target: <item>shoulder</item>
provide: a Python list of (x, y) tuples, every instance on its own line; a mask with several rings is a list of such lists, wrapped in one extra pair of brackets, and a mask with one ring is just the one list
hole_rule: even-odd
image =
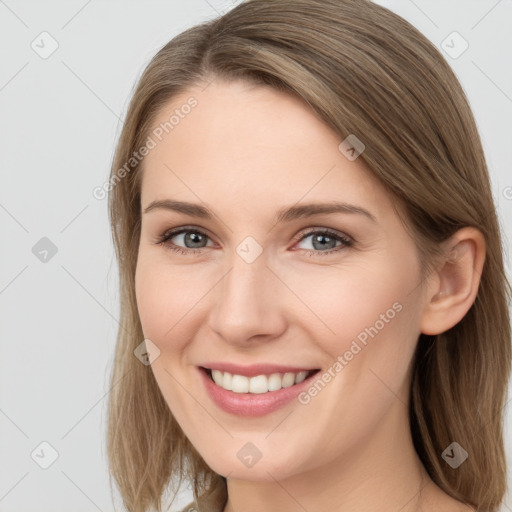
[(444, 491), (431, 480), (430, 484), (424, 495), (424, 504), (422, 504), (421, 509), (425, 512), (437, 512), (441, 511), (446, 512), (478, 512), (475, 508), (469, 504), (456, 499)]

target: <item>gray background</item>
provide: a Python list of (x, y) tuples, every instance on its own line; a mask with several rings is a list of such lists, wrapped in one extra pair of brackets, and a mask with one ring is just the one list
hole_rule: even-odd
[[(2, 240), (0, 254), (0, 334), (1, 338), (0, 377), (0, 511), (101, 511), (122, 510), (118, 494), (110, 494), (104, 444), (106, 401), (118, 316), (117, 268), (110, 239), (106, 200), (96, 200), (91, 192), (107, 180), (114, 146), (134, 83), (153, 54), (174, 35), (233, 6), (235, 2), (206, 0), (170, 1), (45, 1), (0, 0), (0, 225)], [(446, 1), (381, 0), (384, 5), (406, 18), (438, 46), (455, 30), (470, 44), (467, 50), (456, 58), (445, 53), (469, 97), (482, 137), (505, 238), (508, 273), (512, 221), (512, 69), (510, 63), (512, 44), (512, 0)], [(512, 457), (511, 419), (507, 412), (506, 435), (508, 459)], [(174, 509), (187, 503), (191, 494), (184, 493)], [(39, 466), (52, 463), (53, 449), (59, 456), (46, 470)], [(461, 41), (454, 40), (452, 52), (461, 49)], [(512, 499), (507, 502), (502, 511), (512, 510)], [(52, 44), (59, 44), (55, 52), (47, 57)]]

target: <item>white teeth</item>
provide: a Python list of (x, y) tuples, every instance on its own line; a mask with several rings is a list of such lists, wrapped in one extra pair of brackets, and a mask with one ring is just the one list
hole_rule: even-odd
[(288, 372), (283, 374), (281, 373), (275, 373), (268, 375), (260, 375), (252, 377), (248, 377), (227, 372), (223, 372), (218, 370), (212, 370), (212, 378), (217, 385), (225, 389), (238, 393), (251, 393), (258, 394), (265, 393), (269, 391), (276, 391), (282, 388), (286, 388), (304, 381), (309, 372), (307, 371), (301, 371), (297, 373)]
[(266, 375), (259, 375), (248, 379), (249, 384), (248, 387), (248, 391), (251, 393), (264, 393), (268, 391), (268, 381)]
[(269, 375), (268, 384), (268, 390), (271, 391), (275, 391), (281, 389), (282, 385), (282, 381), (281, 374), (277, 373), (276, 373)]
[[(223, 385), (224, 389), (228, 390), (232, 390), (232, 375), (226, 372), (227, 373), (224, 373), (223, 381)], [(221, 374), (221, 379), (222, 377), (222, 372), (218, 372)]]
[(295, 379), (295, 384), (297, 384), (305, 380), (306, 377), (308, 373), (308, 371), (302, 371), (298, 373)]
[(292, 386), (295, 382), (295, 374), (293, 373), (285, 373), (282, 380), (282, 387), (288, 387)]

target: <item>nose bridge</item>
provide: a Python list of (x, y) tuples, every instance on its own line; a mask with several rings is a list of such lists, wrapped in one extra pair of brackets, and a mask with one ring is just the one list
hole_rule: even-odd
[(250, 263), (238, 254), (233, 254), (231, 261), (231, 268), (224, 281), (218, 300), (218, 304), (228, 309), (227, 313), (231, 312), (230, 316), (235, 317), (234, 312), (241, 317), (248, 315), (244, 309), (248, 307), (253, 316), (260, 315), (263, 311), (263, 301), (266, 295), (265, 290), (267, 287), (269, 276), (269, 272), (266, 266), (266, 258), (262, 255)]
[(220, 284), (214, 297), (215, 305), (212, 307), (210, 325), (225, 341), (234, 342), (243, 342), (256, 335), (265, 335), (274, 334), (282, 327), (279, 319), (281, 314), (278, 302), (278, 297), (274, 291), (273, 276), (268, 268), (266, 254), (261, 251), (258, 255), (254, 252), (256, 247), (249, 245), (240, 244), (233, 253), (230, 262), (230, 268)]

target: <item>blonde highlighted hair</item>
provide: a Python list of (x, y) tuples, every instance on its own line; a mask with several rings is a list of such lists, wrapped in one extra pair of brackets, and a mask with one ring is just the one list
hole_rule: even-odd
[[(511, 337), (508, 305), (512, 291), (504, 271), (502, 242), (483, 149), (471, 109), (460, 83), (436, 47), (407, 21), (388, 10), (367, 0), (250, 0), (222, 16), (189, 29), (175, 37), (156, 54), (141, 75), (129, 106), (112, 165), (112, 179), (145, 142), (158, 112), (174, 96), (212, 79), (243, 80), (284, 90), (305, 100), (316, 114), (342, 139), (353, 133), (367, 146), (359, 157), (401, 205), (405, 216), (404, 220), (416, 240), (424, 277), (432, 270), (441, 243), (463, 226), (474, 226), (486, 236), (486, 258), (476, 299), (464, 318), (450, 330), (436, 336), (420, 335), (414, 357), (410, 399), (410, 424), (416, 451), (434, 482), (449, 495), (483, 512), (497, 511), (506, 490), (506, 465), (503, 440), (503, 411), (511, 365)], [(109, 210), (120, 277), (121, 314), (109, 400), (108, 451), (110, 469), (129, 512), (161, 510), (163, 496), (171, 484), (178, 486), (182, 480), (191, 481), (195, 498), (211, 495), (226, 497), (226, 479), (209, 468), (181, 430), (163, 398), (149, 366), (142, 365), (132, 352), (144, 340), (136, 305), (134, 280), (140, 231), (140, 163), (135, 163), (113, 187), (109, 196)], [(440, 454), (455, 440), (470, 454), (467, 460), (455, 470), (445, 463)]]

